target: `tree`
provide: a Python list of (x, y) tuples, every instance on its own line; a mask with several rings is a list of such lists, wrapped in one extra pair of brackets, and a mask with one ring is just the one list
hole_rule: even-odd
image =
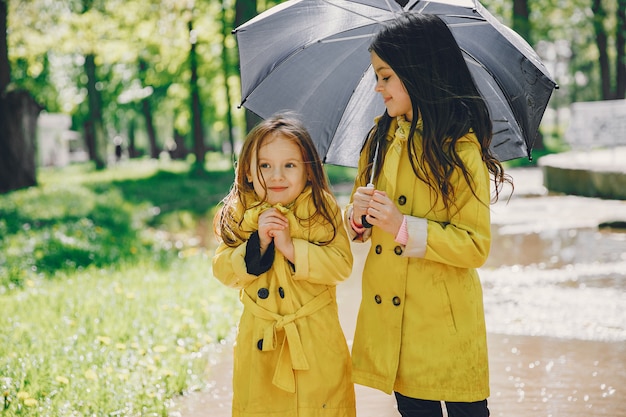
[[(160, 151), (157, 143), (156, 134), (153, 121), (153, 115), (150, 97), (153, 95), (151, 94), (141, 98), (141, 107), (145, 122), (145, 125), (147, 133), (151, 158), (156, 159), (159, 157)], [(147, 62), (140, 57), (139, 60), (139, 77), (144, 88), (146, 88), (146, 76), (145, 76), (148, 66)]]
[(222, 44), (222, 52), (221, 56), (222, 60), (222, 65), (227, 104), (227, 111), (226, 115), (227, 121), (227, 126), (228, 130), (227, 135), (231, 151), (231, 160), (235, 161), (235, 143), (233, 131), (234, 126), (233, 122), (230, 95), (230, 88), (229, 84), (230, 68), (228, 55), (227, 40), (232, 28), (227, 21), (227, 9), (224, 1), (222, 4), (222, 35), (223, 39)]
[(626, 0), (618, 0), (617, 5), (616, 44), (616, 50), (617, 54), (616, 63), (617, 68), (616, 73), (617, 78), (616, 93), (616, 98), (624, 99), (626, 96), (626, 58), (625, 54), (626, 46)]
[(528, 0), (513, 0), (513, 22), (512, 29), (525, 39), (529, 44), (532, 44), (531, 34), (531, 24), (529, 19), (530, 15), (530, 10)]
[[(237, 27), (251, 19), (257, 15), (257, 0), (236, 0), (234, 26)], [(260, 119), (257, 115), (249, 111), (245, 111), (246, 125), (246, 130), (249, 131), (257, 124)], [(236, 67), (239, 68), (239, 63), (237, 59), (237, 63)]]
[(198, 84), (198, 60), (196, 48), (197, 39), (194, 31), (192, 17), (188, 22), (190, 44), (189, 57), (191, 75), (190, 80), (191, 102), (192, 128), (196, 168), (203, 167), (205, 160), (205, 149), (204, 136), (202, 122), (202, 109), (200, 99)]
[(10, 88), (11, 74), (8, 53), (7, 31), (8, 13), (8, 0), (0, 0), (0, 193), (4, 193), (18, 189), (36, 185), (35, 142), (37, 119), (41, 108), (27, 91)]
[(601, 0), (592, 0), (593, 21), (593, 25), (599, 56), (602, 96), (603, 100), (620, 99), (624, 99), (626, 90), (626, 66), (625, 47), (626, 19), (625, 15), (626, 9), (626, 0), (618, 0), (615, 12), (615, 32), (614, 71), (615, 77), (612, 81), (611, 74), (611, 68), (609, 48), (609, 34), (607, 28), (609, 19), (609, 15)]
[[(230, 115), (230, 95), (235, 96), (236, 75), (229, 78), (229, 92), (223, 73), (236, 74), (229, 59), (224, 69), (220, 57), (223, 38), (222, 2), (177, 0), (30, 0), (26, 2), (14, 1), (11, 7), (20, 17), (20, 24), (11, 28), (9, 42), (16, 47), (10, 63), (17, 71), (16, 86), (34, 86), (32, 92), (48, 111), (62, 112), (72, 115), (73, 129), (88, 133), (94, 129), (90, 124), (98, 111), (93, 109), (99, 103), (102, 156), (106, 162), (106, 148), (114, 137), (122, 135), (127, 138), (129, 150), (134, 149), (139, 153), (148, 148), (151, 156), (158, 156), (160, 149), (174, 142), (190, 146), (194, 129), (212, 147), (225, 136), (228, 124), (239, 126), (243, 125), (243, 112)], [(193, 72), (189, 41), (192, 37), (196, 39), (195, 50), (196, 62)], [(46, 80), (34, 77), (33, 73), (51, 74)], [(226, 3), (228, 16), (232, 15), (234, 6)], [(235, 50), (229, 38), (228, 54)], [(187, 27), (192, 16), (193, 34)], [(43, 73), (39, 68), (43, 62), (45, 66)], [(200, 164), (205, 155), (200, 151)], [(86, 57), (93, 54), (93, 60)]]
[[(530, 8), (527, 0), (513, 0), (513, 22), (512, 29), (522, 37), (530, 44), (532, 44), (532, 24), (530, 20)], [(536, 150), (543, 150), (545, 147), (542, 133), (538, 130), (533, 142), (533, 148)]]

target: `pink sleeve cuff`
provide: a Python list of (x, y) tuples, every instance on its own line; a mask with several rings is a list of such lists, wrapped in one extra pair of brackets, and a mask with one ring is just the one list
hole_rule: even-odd
[(363, 234), (365, 232), (366, 228), (361, 225), (362, 226), (357, 225), (355, 222), (351, 212), (350, 217), (350, 224), (352, 229), (359, 235)]
[(407, 219), (404, 215), (402, 224), (395, 238), (395, 242), (406, 246), (409, 236), (408, 234)]

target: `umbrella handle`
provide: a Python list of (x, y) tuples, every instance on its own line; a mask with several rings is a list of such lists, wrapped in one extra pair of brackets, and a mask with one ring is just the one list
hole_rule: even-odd
[(362, 222), (362, 226), (366, 228), (372, 228), (373, 226), (373, 225), (366, 221), (366, 215), (362, 215), (361, 222)]
[[(372, 162), (372, 166), (371, 170), (370, 179), (369, 183), (367, 184), (367, 188), (375, 188), (374, 182), (376, 167), (376, 165), (378, 157), (380, 142), (377, 142)], [(374, 226), (373, 225), (366, 221), (366, 215), (362, 215), (361, 219), (362, 223), (362, 226), (366, 228), (371, 228)]]
[[(373, 225), (366, 221), (366, 215), (362, 215), (361, 219), (362, 225), (363, 227), (368, 228), (372, 228), (373, 226)], [(368, 188), (374, 188), (374, 184), (370, 182), (367, 185)]]

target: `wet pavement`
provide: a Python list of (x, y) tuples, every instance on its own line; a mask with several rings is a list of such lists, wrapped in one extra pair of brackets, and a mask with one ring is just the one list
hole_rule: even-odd
[[(506, 190), (498, 203), (492, 205), (493, 242), (489, 260), (480, 272), (484, 293), (489, 346), (491, 385), (490, 409), (492, 416), (522, 417), (593, 416), (626, 417), (626, 342), (626, 230), (614, 227), (626, 224), (626, 202), (562, 195), (549, 195), (543, 187), (541, 169), (511, 169), (516, 191), (510, 199)], [(177, 399), (171, 417), (230, 417), (232, 362), (232, 345), (229, 341), (210, 369), (213, 380), (206, 390)], [(368, 244), (354, 244), (355, 266), (351, 278), (337, 287), (340, 318), (347, 338), (351, 343), (360, 297), (360, 274)], [(356, 385), (358, 417), (397, 417), (394, 398), (373, 389)]]

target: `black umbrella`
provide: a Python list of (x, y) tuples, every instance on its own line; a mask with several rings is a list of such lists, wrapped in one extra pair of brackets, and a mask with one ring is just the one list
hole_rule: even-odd
[(262, 118), (266, 118), (277, 112), (289, 110), (299, 114), (312, 136), (325, 162), (338, 165), (355, 166), (367, 132), (373, 125), (374, 117), (383, 113), (384, 104), (374, 91), (375, 79), (370, 63), (368, 48), (372, 37), (384, 23), (403, 10), (418, 13), (436, 14), (448, 24), (464, 54), (465, 59), (481, 93), (487, 101), (494, 128), (492, 151), (503, 161), (530, 155), (540, 122), (552, 92), (556, 85), (532, 48), (516, 33), (500, 23), (476, 0), (410, 0), (404, 8), (392, 0), (290, 0), (268, 10), (235, 29), (240, 55), (242, 94), (242, 105)]

